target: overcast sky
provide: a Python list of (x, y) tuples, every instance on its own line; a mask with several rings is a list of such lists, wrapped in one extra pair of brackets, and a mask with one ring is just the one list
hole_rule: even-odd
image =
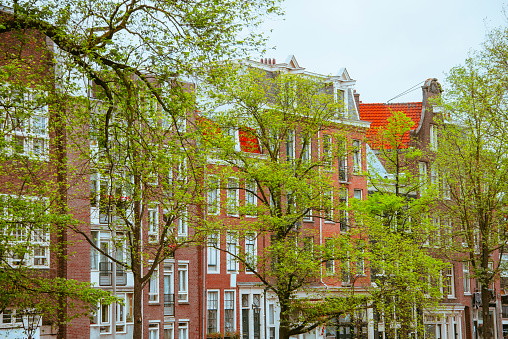
[[(444, 83), (445, 73), (452, 67), (462, 63), (471, 49), (476, 49), (484, 39), (488, 28), (508, 24), (503, 11), (503, 2), (491, 0), (352, 0), (287, 0), (283, 5), (286, 11), (284, 18), (267, 21), (264, 27), (273, 29), (268, 46), (277, 48), (267, 52), (266, 57), (273, 57), (278, 62), (283, 62), (289, 54), (294, 54), (301, 67), (320, 74), (336, 74), (341, 67), (346, 67), (351, 77), (357, 81), (356, 88), (362, 102), (385, 102), (430, 77), (435, 77)], [(421, 93), (419, 89), (392, 102), (421, 101)]]

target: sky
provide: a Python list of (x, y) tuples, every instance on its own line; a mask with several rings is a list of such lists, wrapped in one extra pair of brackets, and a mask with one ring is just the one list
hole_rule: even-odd
[[(489, 28), (508, 25), (508, 20), (503, 11), (504, 2), (491, 0), (428, 0), (424, 1), (406, 0), (286, 0), (283, 4), (285, 15), (281, 18), (267, 20), (262, 28), (269, 33), (268, 47), (275, 47), (268, 50), (264, 57), (275, 58), (277, 63), (285, 61), (288, 55), (293, 54), (301, 67), (309, 71), (327, 75), (334, 75), (344, 66), (356, 83), (356, 88), (362, 102), (385, 102), (429, 78), (437, 78), (445, 86), (445, 75), (452, 67), (462, 64), (470, 51), (479, 48)], [(419, 85), (418, 89), (391, 102), (421, 101), (421, 90)]]

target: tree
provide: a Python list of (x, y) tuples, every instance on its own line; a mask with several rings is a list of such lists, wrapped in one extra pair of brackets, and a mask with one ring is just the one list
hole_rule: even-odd
[(432, 312), (442, 295), (442, 270), (448, 265), (435, 256), (433, 234), (440, 231), (430, 221), (428, 216), (430, 212), (434, 212), (432, 203), (435, 196), (435, 189), (424, 173), (417, 176), (418, 160), (425, 156), (424, 151), (408, 145), (405, 139), (414, 124), (404, 113), (395, 111), (387, 120), (387, 125), (375, 131), (375, 137), (370, 142), (377, 152), (371, 162), (381, 162), (387, 173), (379, 173), (372, 169), (368, 174), (370, 183), (374, 191), (364, 201), (356, 201), (353, 205), (354, 215), (358, 232), (366, 236), (367, 267), (370, 272), (372, 284), (365, 285), (366, 291), (378, 314), (384, 317), (385, 331), (391, 336), (408, 338), (414, 333), (423, 333), (423, 311)]
[[(134, 338), (141, 338), (141, 291), (160, 262), (172, 253), (184, 241), (171, 226), (174, 220), (183, 220), (187, 207), (199, 200), (199, 171), (195, 171), (200, 156), (189, 125), (185, 132), (180, 124), (194, 108), (190, 89), (184, 86), (181, 79), (199, 75), (210, 61), (238, 56), (262, 46), (263, 38), (255, 29), (266, 14), (280, 14), (277, 1), (241, 1), (237, 2), (197, 1), (184, 2), (164, 1), (149, 2), (134, 0), (125, 2), (107, 1), (70, 2), (48, 1), (41, 3), (14, 0), (3, 4), (12, 9), (1, 17), (0, 33), (35, 31), (50, 39), (54, 46), (51, 56), (56, 65), (54, 82), (56, 102), (52, 122), (55, 127), (55, 158), (57, 177), (56, 203), (62, 216), (69, 213), (67, 194), (77, 201), (82, 200), (89, 190), (72, 184), (94, 174), (96, 186), (92, 185), (90, 203), (97, 205), (99, 218), (103, 215), (112, 233), (114, 244), (124, 244), (129, 260), (125, 261), (98, 247), (90, 235), (88, 225), (76, 222), (71, 228), (82, 235), (94, 248), (120, 267), (132, 269), (135, 279), (134, 311), (135, 315)], [(143, 239), (148, 239), (151, 252), (146, 259), (142, 251)], [(61, 239), (65, 238), (69, 223), (62, 223), (59, 230)], [(68, 153), (74, 155), (76, 161), (70, 165), (66, 162)], [(154, 261), (144, 271), (149, 259)], [(149, 225), (152, 237), (148, 233), (145, 225)], [(93, 125), (92, 131), (88, 132), (88, 125)]]
[[(326, 263), (347, 262), (352, 251), (352, 242), (349, 234), (337, 232), (324, 242), (319, 231), (320, 220), (334, 221), (339, 225), (341, 202), (336, 198), (343, 193), (340, 186), (333, 183), (331, 170), (344, 150), (343, 144), (345, 132), (341, 116), (342, 104), (334, 100), (331, 90), (332, 86), (324, 80), (300, 75), (267, 72), (240, 63), (233, 65), (222, 65), (212, 69), (209, 76), (214, 78), (213, 86), (201, 86), (207, 105), (203, 113), (206, 118), (201, 124), (203, 136), (202, 141), (214, 149), (205, 179), (205, 185), (208, 189), (208, 212), (204, 231), (213, 239), (220, 239), (220, 233), (226, 236), (226, 246), (221, 246), (220, 240), (209, 241), (208, 246), (226, 252), (231, 271), (246, 270), (252, 272), (266, 291), (275, 297), (280, 308), (279, 339), (308, 332), (342, 313), (367, 304), (361, 294), (342, 298), (316, 286), (321, 285)], [(313, 219), (316, 223), (309, 227), (302, 226), (302, 219)], [(225, 206), (220, 204), (221, 188), (227, 192)], [(248, 247), (255, 239), (264, 244), (262, 248)], [(233, 216), (226, 221), (220, 214)], [(244, 251), (240, 246), (240, 242), (246, 245)]]
[(450, 199), (444, 201), (446, 213), (459, 227), (455, 233), (456, 240), (455, 258), (469, 265), (473, 276), (481, 285), (481, 301), (483, 324), (483, 338), (493, 338), (494, 332), (492, 316), (489, 311), (492, 285), (498, 281), (501, 267), (498, 255), (502, 255), (507, 241), (506, 224), (507, 160), (506, 117), (506, 79), (505, 70), (506, 40), (500, 36), (504, 30), (494, 30), (491, 34), (483, 49), (470, 55), (463, 65), (452, 68), (447, 76), (448, 88), (440, 103), (446, 118), (443, 122), (444, 128), (440, 138), (437, 162), (442, 172)]
[[(46, 51), (41, 45), (41, 35), (19, 32), (11, 35), (4, 35), (0, 48), (0, 149), (0, 176), (2, 183), (0, 194), (1, 207), (0, 220), (0, 282), (2, 293), (0, 300), (0, 311), (5, 314), (5, 319), (22, 319), (24, 334), (31, 338), (40, 325), (41, 318), (55, 325), (62, 325), (77, 317), (89, 315), (94, 305), (101, 300), (105, 305), (115, 301), (107, 292), (94, 289), (90, 283), (56, 277), (50, 265), (51, 256), (60, 261), (64, 256), (63, 243), (50, 243), (51, 234), (57, 233), (60, 225), (70, 223), (70, 217), (58, 211), (56, 188), (56, 174), (49, 160), (55, 155), (48, 151), (49, 145), (45, 137), (53, 132), (47, 123), (49, 108), (55, 104), (56, 98), (49, 94), (53, 89)], [(63, 304), (55, 304), (55, 299), (65, 300), (70, 310), (62, 317)], [(32, 48), (32, 54), (27, 56), (26, 47)]]

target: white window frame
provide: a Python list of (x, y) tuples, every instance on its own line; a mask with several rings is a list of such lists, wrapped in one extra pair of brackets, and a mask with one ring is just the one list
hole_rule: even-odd
[(235, 217), (239, 216), (239, 182), (238, 178), (235, 177), (231, 177), (227, 179), (227, 213), (229, 216), (233, 216)]
[(178, 328), (179, 332), (178, 335), (178, 339), (189, 339), (189, 324), (188, 322), (180, 321), (178, 323)]
[(148, 234), (148, 242), (151, 243), (157, 243), (159, 240), (159, 214), (158, 207), (153, 207), (155, 208), (149, 208), (147, 212)]
[(180, 215), (177, 220), (177, 226), (178, 238), (181, 240), (185, 240), (188, 236), (188, 219), (187, 217), (188, 215), (186, 211)]
[(235, 256), (238, 255), (239, 240), (238, 239), (238, 232), (226, 232), (226, 251), (227, 249), (226, 258), (226, 263), (227, 273), (237, 273), (239, 270), (239, 263)]
[(334, 201), (334, 193), (332, 188), (330, 188), (323, 196), (327, 199), (330, 204), (330, 205), (329, 211), (323, 210), (323, 215), (325, 224), (326, 223), (334, 223), (333, 219), (334, 211), (333, 205)]
[[(333, 258), (325, 261), (325, 271), (326, 275), (331, 275), (335, 274), (335, 259), (332, 257)], [(332, 238), (325, 238), (325, 248), (327, 248), (331, 245), (327, 245), (327, 243), (332, 244)], [(333, 250), (332, 252), (332, 256), (334, 255)]]
[(422, 192), (426, 190), (428, 181), (428, 166), (427, 162), (421, 161), (419, 161), (418, 164), (419, 174), (420, 192)]
[(169, 322), (171, 323), (164, 323), (163, 334), (164, 339), (166, 339), (166, 331), (169, 331), (170, 334), (169, 339), (174, 339), (174, 327), (175, 327), (173, 322)]
[(294, 163), (295, 155), (295, 134), (293, 130), (288, 130), (287, 133), (285, 143), (285, 148), (286, 161), (293, 163)]
[(151, 321), (150, 319), (149, 324), (149, 329), (148, 327), (149, 335), (149, 339), (159, 339), (160, 336), (159, 331), (160, 324), (159, 321)]
[(463, 280), (464, 288), (463, 288), (465, 296), (466, 295), (471, 295), (471, 278), (469, 266), (469, 262), (464, 262), (462, 263), (463, 267)]
[(312, 151), (312, 140), (313, 139), (309, 138), (308, 143), (304, 149), (303, 147), (303, 143), (304, 145), (305, 140), (303, 137), (301, 140), (302, 149), (301, 150), (301, 161), (304, 162), (309, 162), (311, 161)]
[[(445, 278), (447, 282), (447, 286), (451, 287), (450, 288), (450, 293), (448, 293), (445, 295), (449, 298), (455, 298), (455, 294), (454, 277), (454, 266), (452, 263), (450, 267), (445, 268), (444, 277)], [(444, 293), (449, 291), (443, 291), (443, 295)], [(448, 284), (449, 281), (449, 286)]]
[[(257, 207), (257, 183), (253, 180), (247, 180), (245, 184), (245, 204), (248, 206), (252, 206), (249, 208), (253, 208), (256, 209)], [(250, 213), (246, 214), (246, 217), (253, 217), (257, 216), (257, 212), (255, 210), (254, 213)]]
[(361, 148), (362, 144), (360, 140), (353, 139), (352, 143), (353, 151), (353, 173), (358, 173), (362, 171), (362, 152)]
[[(118, 293), (117, 296), (118, 298), (123, 300), (124, 301), (124, 305), (119, 304), (121, 303), (116, 303), (116, 330), (115, 328), (116, 333), (125, 333), (126, 331), (126, 316), (127, 310), (126, 308), (128, 307), (125, 293)], [(123, 326), (123, 330), (118, 331), (119, 326)]]
[(184, 264), (180, 263), (178, 265), (178, 298), (177, 298), (179, 303), (185, 303), (189, 302), (189, 291), (188, 280), (189, 264), (187, 263)]
[[(220, 290), (214, 289), (212, 290), (207, 290), (207, 299), (206, 329), (206, 333), (208, 334), (212, 333), (216, 333), (220, 331), (220, 309), (219, 305), (220, 297)], [(214, 331), (210, 332), (209, 331), (209, 326), (210, 326), (209, 322), (210, 318), (209, 317), (209, 312), (211, 311), (215, 311), (215, 320), (216, 322)]]
[(354, 198), (359, 200), (363, 200), (363, 190), (361, 189), (354, 189)]
[(210, 188), (207, 193), (208, 213), (210, 215), (218, 215), (220, 212), (220, 184), (219, 179), (215, 176), (209, 176), (209, 180)]
[(433, 124), (430, 124), (429, 136), (430, 140), (429, 141), (431, 150), (436, 151), (438, 148), (438, 132), (437, 125)]
[(233, 323), (232, 332), (233, 332), (237, 329), (236, 322), (236, 291), (234, 290), (224, 290), (224, 331), (227, 332), (226, 325), (226, 310), (231, 310), (231, 308), (227, 308), (227, 303), (230, 303), (231, 301), (227, 300), (226, 297), (228, 295), (232, 295), (232, 305), (233, 314), (232, 319)]
[(325, 170), (330, 171), (333, 169), (333, 139), (331, 135), (329, 134), (323, 134), (322, 136), (322, 140), (323, 146), (322, 144), (323, 154), (323, 166)]
[[(100, 304), (100, 312), (99, 317), (100, 333), (103, 334), (109, 334), (112, 332), (111, 319), (111, 305), (108, 305)], [(108, 321), (104, 321), (104, 315), (106, 315)], [(105, 308), (106, 309), (106, 313), (104, 313)]]
[[(246, 260), (247, 262), (248, 260), (251, 265), (256, 266), (257, 264), (257, 234), (254, 232), (249, 232), (245, 234), (245, 250)], [(252, 274), (254, 273), (246, 268), (246, 273), (248, 274)]]
[(148, 297), (149, 303), (154, 304), (160, 303), (159, 302), (159, 269), (157, 266), (150, 277), (149, 282), (149, 290)]
[(207, 251), (207, 274), (220, 274), (220, 250), (218, 249), (220, 246), (220, 233), (216, 232), (216, 233), (209, 234), (207, 244), (208, 242)]

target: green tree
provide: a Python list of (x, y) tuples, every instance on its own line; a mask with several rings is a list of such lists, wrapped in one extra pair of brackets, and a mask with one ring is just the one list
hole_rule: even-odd
[(492, 286), (498, 281), (501, 267), (499, 259), (502, 255), (507, 241), (506, 224), (507, 162), (506, 115), (507, 108), (506, 93), (506, 79), (505, 70), (506, 40), (502, 35), (505, 29), (492, 31), (482, 50), (472, 53), (466, 60), (464, 64), (451, 69), (447, 77), (448, 87), (440, 103), (445, 117), (443, 131), (440, 136), (437, 162), (442, 170), (450, 200), (443, 200), (447, 215), (459, 226), (455, 233), (456, 240), (455, 258), (468, 264), (472, 272), (471, 277), (481, 284), (481, 296), (483, 325), (481, 329), (485, 338), (494, 338), (493, 318), (489, 311)]
[[(123, 260), (98, 247), (89, 232), (89, 226), (77, 222), (60, 224), (59, 237), (63, 240), (69, 227), (85, 237), (94, 248), (120, 267), (130, 268), (135, 276), (134, 321), (134, 338), (140, 338), (142, 329), (141, 292), (160, 262), (187, 240), (172, 228), (173, 221), (182, 219), (200, 196), (198, 183), (199, 154), (192, 131), (192, 119), (186, 119), (193, 112), (192, 88), (180, 80), (199, 75), (210, 61), (241, 56), (246, 52), (260, 49), (265, 38), (255, 30), (265, 15), (279, 15), (278, 1), (193, 1), (187, 2), (161, 1), (150, 2), (135, 0), (125, 2), (107, 1), (46, 1), (41, 3), (15, 0), (3, 3), (11, 9), (1, 16), (0, 34), (17, 34), (22, 38), (29, 32), (36, 32), (47, 38), (52, 61), (57, 68), (48, 68), (53, 77), (50, 94), (55, 102), (50, 121), (54, 127), (54, 161), (57, 175), (54, 192), (55, 202), (61, 215), (69, 215), (68, 199), (78, 202), (88, 198), (88, 189), (75, 184), (90, 176), (92, 196), (89, 201), (96, 205), (111, 231), (114, 248), (124, 243), (127, 260)], [(67, 163), (68, 155), (75, 155), (75, 163)], [(142, 239), (149, 240), (145, 256)], [(182, 129), (182, 121), (188, 122), (187, 129)]]
[(358, 232), (365, 235), (369, 244), (367, 248), (367, 266), (370, 272), (372, 284), (365, 286), (370, 300), (379, 314), (384, 317), (385, 331), (390, 335), (405, 338), (411, 337), (412, 333), (422, 333), (423, 312), (434, 310), (441, 297), (441, 279), (442, 271), (447, 265), (441, 260), (433, 256), (434, 243), (430, 240), (433, 234), (440, 231), (430, 221), (428, 215), (433, 209), (433, 199), (435, 191), (427, 177), (417, 174), (418, 162), (424, 155), (423, 151), (407, 144), (405, 138), (414, 124), (403, 112), (392, 112), (385, 126), (378, 129), (374, 138), (370, 142), (377, 152), (377, 157), (372, 155), (370, 168), (374, 169), (373, 162), (381, 161), (388, 174), (372, 170), (368, 173), (370, 184), (374, 192), (362, 201), (355, 201), (353, 208)]
[[(226, 252), (232, 270), (242, 269), (252, 272), (269, 294), (275, 297), (280, 308), (279, 339), (308, 332), (343, 313), (367, 303), (360, 295), (352, 295), (348, 298), (341, 298), (322, 288), (314, 288), (324, 275), (325, 263), (346, 262), (353, 250), (349, 234), (337, 232), (325, 242), (318, 231), (320, 220), (335, 221), (339, 225), (339, 199), (335, 198), (342, 194), (341, 188), (333, 184), (331, 170), (338, 161), (338, 155), (343, 153), (344, 129), (341, 116), (342, 105), (334, 100), (331, 90), (332, 86), (321, 79), (282, 73), (270, 73), (241, 64), (218, 67), (209, 75), (214, 77), (214, 86), (201, 86), (208, 105), (203, 114), (209, 119), (202, 122), (203, 137), (202, 141), (214, 149), (205, 179), (210, 192), (208, 196), (208, 212), (205, 231), (216, 239), (218, 234), (226, 234), (226, 247), (219, 246), (220, 242), (209, 242), (209, 245)], [(257, 252), (246, 245), (243, 251), (239, 242), (246, 244), (256, 238), (260, 247)], [(220, 205), (218, 189), (227, 190), (226, 206)], [(306, 218), (316, 221), (313, 227), (304, 227), (301, 221)], [(220, 214), (238, 217), (225, 222)], [(324, 151), (318, 149), (325, 142)], [(321, 300), (312, 304), (311, 299)]]

